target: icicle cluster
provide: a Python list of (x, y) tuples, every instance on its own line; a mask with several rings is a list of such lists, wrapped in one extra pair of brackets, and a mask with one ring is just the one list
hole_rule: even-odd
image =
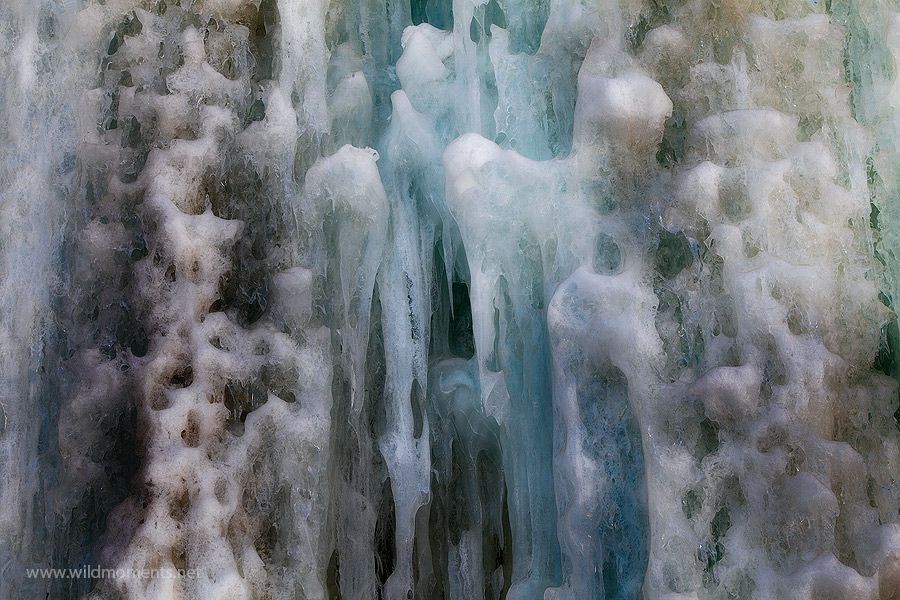
[[(900, 14), (889, 2), (753, 0), (484, 1), (254, 0), (22, 2), (0, 7), (0, 67), (8, 82), (0, 94), (0, 442), (0, 598), (259, 599), (267, 598), (584, 600), (589, 598), (879, 600), (900, 599), (900, 440), (897, 383), (898, 226), (896, 54)], [(110, 577), (34, 576), (27, 568), (110, 568)]]

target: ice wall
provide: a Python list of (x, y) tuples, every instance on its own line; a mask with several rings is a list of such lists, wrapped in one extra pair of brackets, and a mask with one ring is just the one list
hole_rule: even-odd
[[(0, 598), (291, 599), (891, 599), (900, 597), (900, 439), (897, 381), (898, 212), (896, 62), (900, 8), (887, 1), (688, 0), (544, 1), (196, 0), (13, 1), (1, 6), (0, 181)], [(28, 569), (96, 566), (114, 575), (30, 574)], [(136, 577), (144, 569), (184, 575)]]

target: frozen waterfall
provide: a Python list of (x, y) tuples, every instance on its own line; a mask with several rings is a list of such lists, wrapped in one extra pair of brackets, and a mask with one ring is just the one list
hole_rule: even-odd
[(0, 600), (900, 600), (900, 329), (895, 308), (900, 302), (900, 3), (887, 0), (1, 0), (0, 13)]

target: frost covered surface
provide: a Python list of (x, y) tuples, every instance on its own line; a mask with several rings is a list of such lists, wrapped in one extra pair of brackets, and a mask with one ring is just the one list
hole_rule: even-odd
[[(900, 289), (900, 115), (897, 94), (900, 11), (890, 1), (519, 1), (160, 0), (44, 1), (0, 5), (0, 142), (0, 597), (128, 599), (750, 599), (900, 599), (900, 447), (896, 304)], [(194, 570), (191, 577), (27, 577), (27, 567)]]

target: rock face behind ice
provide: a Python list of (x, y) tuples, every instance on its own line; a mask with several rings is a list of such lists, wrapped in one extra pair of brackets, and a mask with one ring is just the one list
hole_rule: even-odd
[[(468, 600), (712, 599), (900, 599), (900, 447), (896, 302), (900, 277), (900, 104), (897, 79), (900, 12), (887, 0), (547, 2), (240, 0), (66, 2), (9, 0), (0, 11), (0, 409), (0, 598)], [(108, 568), (103, 576), (30, 570)]]

